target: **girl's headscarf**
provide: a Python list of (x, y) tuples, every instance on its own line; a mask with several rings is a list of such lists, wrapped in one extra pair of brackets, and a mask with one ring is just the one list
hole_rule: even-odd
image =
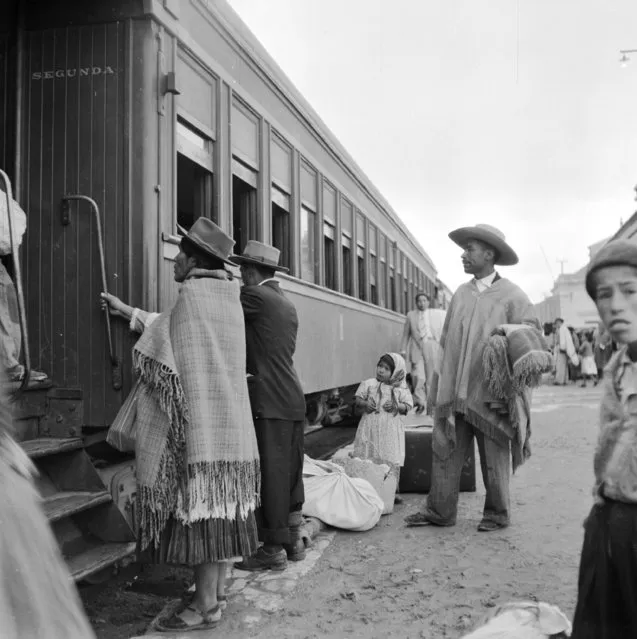
[[(380, 360), (388, 364), (388, 358), (393, 362), (393, 371), (388, 383), (391, 387), (392, 402), (396, 411), (398, 406), (398, 401), (394, 390), (401, 387), (406, 388), (406, 366), (404, 358), (400, 355), (396, 353), (386, 353), (381, 356)], [(384, 382), (378, 383), (378, 396), (376, 404), (378, 409), (380, 409), (382, 400), (382, 386)]]

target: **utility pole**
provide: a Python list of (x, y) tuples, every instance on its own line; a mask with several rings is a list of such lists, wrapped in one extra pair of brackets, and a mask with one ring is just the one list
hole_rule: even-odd
[(563, 259), (559, 260), (560, 259), (556, 260), (561, 266), (561, 273), (563, 276), (564, 272), (564, 264), (568, 262), (568, 260)]

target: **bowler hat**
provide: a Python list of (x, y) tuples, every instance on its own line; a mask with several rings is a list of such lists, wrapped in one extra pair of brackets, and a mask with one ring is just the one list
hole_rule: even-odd
[(241, 255), (234, 255), (229, 259), (236, 264), (252, 264), (266, 267), (277, 271), (288, 272), (287, 268), (279, 265), (280, 251), (275, 247), (253, 240), (249, 240), (246, 245)]
[(499, 265), (506, 266), (517, 264), (519, 260), (518, 256), (505, 240), (505, 236), (498, 228), (485, 224), (478, 224), (471, 227), (463, 227), (450, 232), (448, 237), (462, 248), (465, 248), (466, 244), (469, 240), (478, 240), (485, 243), (494, 248), (497, 254), (494, 263)]
[(229, 258), (235, 243), (233, 239), (226, 234), (222, 229), (208, 218), (200, 217), (194, 223), (185, 237), (201, 251), (209, 255), (219, 259), (228, 264), (233, 265)]

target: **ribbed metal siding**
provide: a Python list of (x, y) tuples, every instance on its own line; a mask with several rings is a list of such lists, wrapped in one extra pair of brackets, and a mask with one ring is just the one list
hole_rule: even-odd
[[(126, 71), (125, 23), (113, 23), (27, 33), (25, 38), (24, 207), (29, 216), (24, 267), (31, 351), (34, 366), (47, 372), (56, 384), (63, 387), (78, 387), (84, 389), (86, 425), (109, 424), (121, 403), (120, 394), (112, 389), (104, 320), (99, 304), (101, 283), (95, 224), (88, 204), (71, 204), (71, 225), (63, 226), (61, 220), (61, 201), (65, 193), (82, 193), (96, 200), (102, 214), (109, 286), (114, 293), (121, 295), (124, 278), (125, 153), (124, 136)], [(122, 344), (125, 329), (115, 321), (117, 329), (115, 340), (120, 354), (130, 346)]]
[(0, 37), (0, 168), (9, 174), (9, 177), (13, 179), (15, 129), (15, 60), (14, 51), (10, 48), (10, 36), (3, 33)]

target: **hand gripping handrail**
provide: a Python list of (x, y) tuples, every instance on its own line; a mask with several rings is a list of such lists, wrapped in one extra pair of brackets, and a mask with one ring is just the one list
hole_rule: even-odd
[[(84, 195), (74, 194), (66, 195), (62, 198), (64, 207), (68, 207), (71, 200), (88, 202), (95, 216), (97, 231), (97, 237), (100, 260), (102, 285), (103, 292), (108, 294), (104, 251), (102, 233), (101, 217), (98, 205), (92, 198)], [(115, 390), (121, 389), (122, 385), (122, 380), (121, 361), (116, 355), (114, 351), (109, 309), (107, 304), (104, 309), (106, 324), (109, 354), (112, 370), (112, 385)], [(68, 223), (68, 209), (66, 209), (64, 216), (65, 223)]]
[(0, 178), (3, 182), (4, 190), (7, 202), (7, 214), (9, 225), (10, 242), (14, 272), (14, 277), (17, 296), (17, 300), (19, 319), (22, 341), (22, 347), (24, 359), (24, 376), (17, 393), (20, 393), (26, 389), (30, 381), (31, 366), (28, 335), (22, 281), (21, 268), (18, 253), (17, 240), (14, 234), (15, 228), (13, 214), (13, 195), (10, 181), (6, 173), (0, 169)]

